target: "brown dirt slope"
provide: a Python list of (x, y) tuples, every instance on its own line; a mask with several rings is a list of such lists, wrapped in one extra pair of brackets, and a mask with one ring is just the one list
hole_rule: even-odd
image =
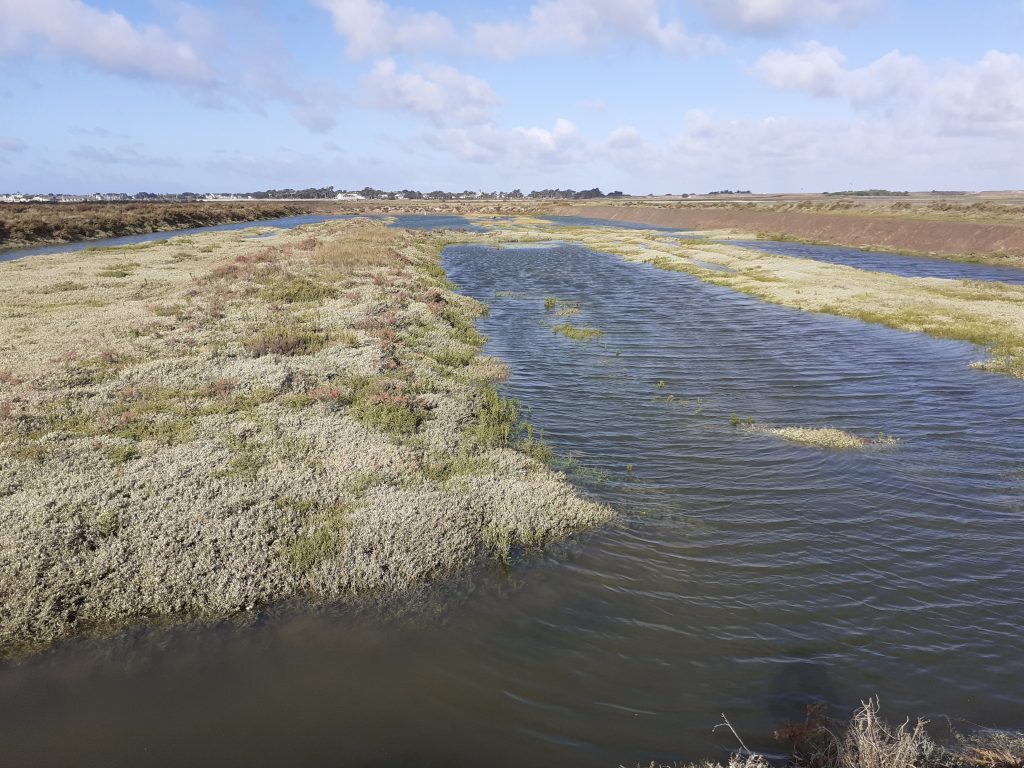
[(557, 215), (576, 215), (701, 230), (724, 229), (739, 229), (751, 232), (780, 233), (790, 237), (850, 246), (906, 251), (944, 256), (1001, 255), (1009, 262), (1024, 260), (1024, 225), (958, 221), (918, 220), (863, 216), (854, 217), (834, 214), (703, 208), (699, 207), (666, 209), (642, 206), (585, 205), (556, 207), (552, 212)]

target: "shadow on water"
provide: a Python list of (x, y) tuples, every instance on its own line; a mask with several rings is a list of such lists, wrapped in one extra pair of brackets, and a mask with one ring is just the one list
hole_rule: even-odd
[[(770, 732), (816, 698), (848, 711), (861, 699), (878, 693), (889, 715), (945, 712), (1005, 728), (1024, 726), (1024, 655), (1020, 651), (1024, 468), (1024, 384), (967, 368), (980, 351), (968, 345), (777, 307), (673, 273), (562, 245), (543, 249), (450, 247), (443, 257), (451, 279), (492, 308), (479, 325), (489, 338), (486, 350), (510, 363), (506, 393), (522, 400), (558, 454), (576, 457), (571, 476), (622, 513), (619, 523), (503, 570), (485, 565), (419, 612), (388, 616), (345, 610), (279, 610), (255, 614), (244, 623), (145, 631), (109, 641), (73, 643), (26, 664), (0, 667), (0, 737), (12, 765), (323, 765), (619, 765), (721, 756), (734, 746), (730, 735), (710, 732), (725, 711), (750, 747), (771, 750)], [(764, 424), (834, 425), (868, 436), (883, 430), (903, 440), (897, 448), (837, 454), (793, 445), (730, 423), (732, 412)], [(571, 322), (603, 329), (601, 341), (580, 344), (552, 332), (545, 296), (581, 303)]]

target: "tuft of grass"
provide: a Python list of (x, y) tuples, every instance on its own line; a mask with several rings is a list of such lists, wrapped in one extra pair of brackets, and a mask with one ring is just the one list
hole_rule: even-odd
[(244, 342), (245, 348), (255, 357), (274, 354), (288, 356), (296, 356), (313, 354), (323, 349), (328, 344), (328, 337), (326, 333), (307, 324), (294, 322), (283, 322), (268, 326)]
[(440, 349), (432, 351), (429, 356), (440, 364), (445, 366), (454, 368), (465, 367), (473, 360), (476, 355), (476, 350), (468, 347), (457, 348), (449, 347), (445, 347)]
[(280, 556), (293, 568), (300, 572), (306, 572), (323, 562), (333, 559), (341, 553), (345, 542), (345, 535), (351, 524), (350, 517), (353, 507), (343, 504), (337, 504), (320, 511), (307, 532), (297, 537), (280, 550)]
[(115, 535), (121, 529), (122, 525), (119, 514), (116, 510), (106, 509), (97, 514), (92, 527), (103, 537), (110, 537)]
[(99, 277), (120, 278), (124, 278), (132, 275), (140, 264), (127, 262), (115, 265), (111, 265), (100, 270), (97, 274)]
[(392, 480), (390, 475), (380, 472), (369, 472), (352, 476), (345, 484), (345, 490), (349, 493), (358, 498), (364, 496), (367, 492), (373, 488), (389, 484)]
[(481, 445), (488, 448), (507, 446), (517, 438), (520, 430), (520, 420), (521, 412), (518, 402), (511, 398), (504, 398), (495, 389), (489, 389), (484, 393), (476, 424), (471, 430), (472, 437)]
[(485, 547), (493, 559), (506, 566), (510, 564), (515, 536), (514, 531), (506, 525), (490, 523), (483, 530), (483, 541)]
[(486, 342), (486, 337), (477, 330), (473, 322), (473, 318), (468, 312), (449, 305), (442, 310), (441, 317), (448, 322), (452, 329), (452, 336), (458, 341), (469, 346), (479, 348)]
[(350, 413), (353, 417), (383, 432), (396, 435), (408, 435), (416, 432), (427, 416), (426, 407), (404, 382), (383, 377), (365, 377), (353, 380), (350, 389), (351, 408)]
[(107, 454), (115, 465), (123, 465), (140, 457), (140, 453), (137, 447), (133, 445), (118, 445), (108, 449)]
[(544, 299), (544, 308), (547, 310), (554, 310), (558, 304), (558, 298), (549, 296)]
[(303, 276), (288, 276), (273, 281), (264, 286), (261, 292), (261, 297), (268, 302), (295, 303), (313, 303), (335, 298), (337, 293), (333, 287), (325, 283)]
[(44, 294), (49, 294), (82, 290), (86, 288), (84, 284), (69, 280), (56, 283), (40, 288), (37, 292)]
[(590, 327), (576, 326), (570, 323), (557, 324), (552, 326), (552, 332), (560, 334), (571, 340), (587, 342), (599, 339), (604, 333), (599, 329)]

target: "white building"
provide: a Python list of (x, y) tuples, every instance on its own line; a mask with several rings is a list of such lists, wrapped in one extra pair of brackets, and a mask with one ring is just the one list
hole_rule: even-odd
[(336, 199), (339, 200), (352, 201), (365, 200), (364, 196), (357, 193), (345, 192), (336, 194)]

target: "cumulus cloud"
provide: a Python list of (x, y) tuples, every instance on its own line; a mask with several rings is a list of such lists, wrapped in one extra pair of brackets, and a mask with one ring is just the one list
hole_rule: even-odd
[(18, 153), (23, 152), (28, 149), (28, 145), (21, 139), (0, 137), (0, 151), (7, 152)]
[(527, 18), (523, 20), (475, 25), (473, 34), (476, 48), (482, 52), (506, 59), (533, 53), (585, 50), (599, 48), (617, 39), (648, 43), (669, 51), (690, 54), (717, 48), (717, 41), (690, 35), (679, 21), (663, 21), (656, 0), (540, 0), (530, 7)]
[(862, 17), (878, 7), (878, 0), (701, 0), (713, 19), (728, 30), (744, 34), (771, 34), (789, 31), (814, 23), (834, 23)]
[(566, 118), (558, 118), (551, 129), (540, 127), (517, 127), (510, 130), (504, 130), (491, 123), (474, 126), (446, 128), (424, 132), (424, 138), (432, 147), (466, 161), (476, 163), (496, 164), (509, 169), (535, 169), (539, 167), (564, 166), (581, 162), (581, 153), (586, 145), (576, 125)]
[(770, 87), (803, 92), (817, 98), (835, 98), (847, 101), (855, 108), (890, 112), (900, 111), (929, 116), (938, 130), (967, 135), (999, 132), (1024, 133), (1024, 56), (989, 50), (977, 64), (946, 63), (931, 65), (895, 50), (861, 68), (846, 67), (846, 58), (839, 50), (811, 42), (790, 51), (775, 50), (764, 55), (755, 65), (754, 72)]
[(315, 4), (331, 14), (336, 32), (347, 40), (347, 53), (354, 58), (385, 55), (406, 51), (438, 48), (453, 43), (455, 36), (451, 23), (443, 16), (435, 12), (421, 12), (409, 9), (394, 8), (383, 0), (312, 0)]
[(134, 25), (118, 12), (101, 10), (78, 0), (0, 0), (0, 54), (17, 54), (33, 50), (41, 42), (52, 52), (77, 58), (96, 68), (125, 76), (144, 77), (192, 84), (210, 82), (213, 78), (210, 69), (189, 44), (172, 38), (160, 27)]
[(756, 74), (769, 86), (779, 89), (804, 91), (815, 97), (830, 97), (838, 95), (845, 73), (843, 68), (847, 58), (837, 49), (812, 41), (793, 51), (773, 50), (762, 56), (755, 66)]
[(608, 148), (614, 150), (633, 149), (639, 147), (644, 143), (641, 135), (639, 131), (631, 126), (623, 126), (613, 130), (609, 135), (605, 143)]
[(424, 67), (422, 71), (399, 71), (394, 59), (379, 60), (362, 82), (368, 104), (381, 108), (405, 110), (430, 119), (439, 124), (463, 124), (482, 123), (490, 120), (492, 107), (497, 103), (497, 98), (487, 82), (448, 66), (432, 65)]

